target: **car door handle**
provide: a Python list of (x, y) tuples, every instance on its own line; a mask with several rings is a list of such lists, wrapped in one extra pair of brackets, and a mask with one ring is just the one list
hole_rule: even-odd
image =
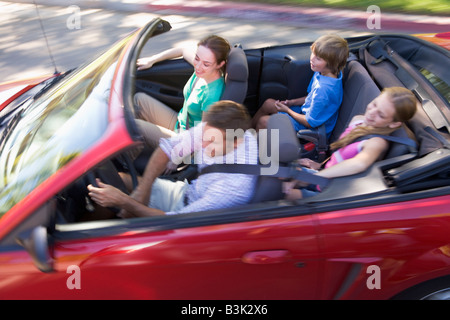
[(290, 254), (288, 250), (266, 250), (264, 251), (256, 251), (248, 252), (243, 255), (241, 259), (244, 263), (251, 264), (268, 264), (281, 263), (286, 261), (290, 258)]

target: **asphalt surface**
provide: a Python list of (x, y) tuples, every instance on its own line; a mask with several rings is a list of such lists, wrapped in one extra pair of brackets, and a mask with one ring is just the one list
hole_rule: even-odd
[[(33, 1), (27, 0), (0, 1), (0, 82), (11, 81), (27, 77), (53, 72), (54, 68), (46, 45), (47, 41), (58, 70), (63, 71), (81, 65), (99, 54), (130, 32), (156, 17), (161, 16), (172, 24), (173, 30), (162, 40), (155, 39), (157, 48), (174, 46), (189, 40), (195, 41), (208, 34), (215, 33), (225, 37), (232, 43), (240, 42), (246, 48), (252, 48), (308, 41), (313, 41), (323, 34), (336, 33), (344, 37), (356, 36), (371, 33), (395, 32), (400, 33), (420, 33), (450, 31), (450, 17), (445, 17), (392, 14), (381, 12), (379, 25), (374, 25), (374, 14), (359, 11), (279, 6), (198, 0), (97, 0), (93, 1), (79, 0), (62, 1), (58, 0), (36, 0), (38, 11)], [(43, 35), (40, 23), (44, 27), (47, 40)]]
[[(446, 16), (407, 14), (384, 12), (382, 7), (369, 7), (370, 2), (366, 11), (354, 10), (346, 10), (331, 8), (319, 8), (275, 5), (255, 3), (247, 3), (227, 1), (192, 0), (96, 0), (92, 1), (78, 0), (63, 1), (59, 0), (36, 0), (37, 4), (60, 6), (76, 5), (82, 8), (101, 8), (114, 11), (145, 12), (156, 14), (169, 15), (173, 14), (182, 15), (237, 19), (285, 24), (298, 27), (328, 28), (349, 29), (357, 31), (370, 29), (375, 32), (391, 32), (430, 33), (450, 31), (450, 17)], [(30, 0), (20, 0), (15, 2), (34, 3)], [(374, 19), (379, 19), (379, 24), (374, 23)]]

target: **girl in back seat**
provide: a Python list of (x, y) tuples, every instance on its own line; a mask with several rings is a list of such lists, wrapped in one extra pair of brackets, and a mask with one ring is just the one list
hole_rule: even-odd
[[(346, 176), (356, 174), (366, 170), (376, 161), (382, 158), (388, 149), (390, 143), (381, 137), (373, 137), (368, 139), (354, 142), (361, 137), (374, 134), (383, 135), (388, 135), (402, 126), (402, 124), (412, 118), (416, 111), (416, 107), (417, 101), (413, 93), (408, 89), (400, 87), (392, 87), (390, 88), (385, 88), (378, 97), (373, 100), (367, 107), (364, 115), (355, 116), (346, 130), (344, 131), (339, 140), (331, 144), (330, 147), (334, 151), (330, 158), (325, 164), (324, 169), (317, 171), (317, 175), (328, 178), (332, 178)], [(307, 187), (298, 181), (292, 181), (283, 183), (283, 191), (286, 195), (286, 199), (298, 199), (308, 197), (320, 192)], [(307, 169), (318, 170), (323, 165), (306, 158), (298, 162)]]

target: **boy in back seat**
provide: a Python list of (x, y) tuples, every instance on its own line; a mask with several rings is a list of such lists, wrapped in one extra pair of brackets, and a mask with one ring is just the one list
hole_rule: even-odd
[(312, 44), (311, 48), (310, 65), (314, 74), (309, 84), (307, 96), (289, 100), (282, 101), (271, 99), (266, 100), (254, 116), (252, 122), (253, 127), (259, 130), (267, 127), (268, 116), (279, 112), (285, 113), (289, 116), (296, 131), (307, 128), (315, 128), (325, 124), (327, 135), (328, 136), (334, 128), (343, 96), (342, 77), (342, 71), (346, 64), (349, 54), (349, 48), (346, 40), (336, 35), (324, 35), (319, 38)]

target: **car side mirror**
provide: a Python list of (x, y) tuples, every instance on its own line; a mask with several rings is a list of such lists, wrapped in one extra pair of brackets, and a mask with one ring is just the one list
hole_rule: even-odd
[(25, 248), (32, 258), (36, 266), (40, 271), (48, 273), (54, 271), (53, 262), (53, 258), (51, 257), (49, 245), (47, 229), (42, 226), (38, 226), (27, 232), (25, 236), (20, 236), (16, 239), (18, 243)]

